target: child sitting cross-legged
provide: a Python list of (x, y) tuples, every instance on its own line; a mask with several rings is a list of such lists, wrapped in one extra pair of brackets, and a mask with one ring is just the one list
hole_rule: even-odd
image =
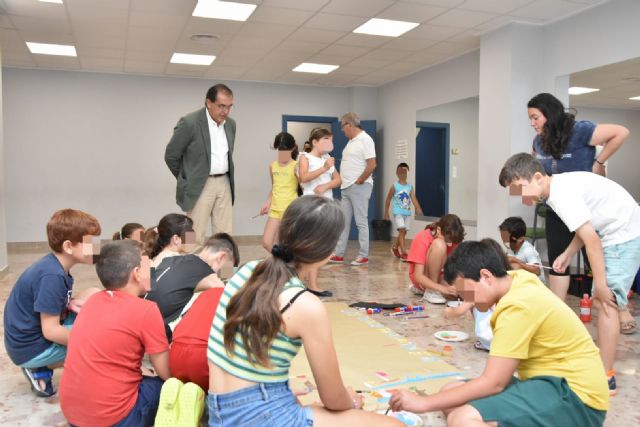
[(542, 262), (539, 254), (533, 245), (526, 240), (526, 224), (522, 218), (518, 217), (509, 217), (502, 222), (499, 227), (500, 234), (507, 251), (508, 260), (511, 265), (511, 269), (523, 269), (536, 275), (544, 282), (544, 274), (541, 267)]
[[(449, 426), (602, 426), (609, 406), (609, 395), (604, 368), (597, 349), (585, 327), (571, 309), (540, 282), (536, 276), (523, 270), (507, 271), (494, 247), (486, 242), (469, 241), (461, 243), (448, 259), (445, 268), (445, 281), (454, 284), (465, 301), (474, 303), (481, 312), (496, 304), (491, 321), (494, 336), (486, 365), (481, 375), (467, 382), (454, 382), (443, 387), (439, 393), (427, 396), (421, 396), (405, 390), (394, 393), (389, 401), (392, 409), (422, 413), (440, 410), (444, 412)], [(513, 376), (517, 371), (518, 379)]]
[[(153, 424), (163, 381), (169, 377), (169, 349), (161, 314), (156, 303), (139, 298), (149, 290), (150, 272), (143, 267), (141, 251), (132, 239), (105, 244), (95, 269), (105, 289), (94, 295), (85, 305), (70, 334), (68, 358), (61, 380), (60, 405), (63, 413), (71, 425), (80, 427), (89, 426), (145, 426)], [(141, 365), (145, 352), (159, 377), (142, 376)]]

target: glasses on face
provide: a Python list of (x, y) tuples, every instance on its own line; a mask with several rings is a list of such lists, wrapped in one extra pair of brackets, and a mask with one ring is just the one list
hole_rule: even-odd
[(229, 111), (233, 108), (233, 104), (228, 105), (222, 104), (218, 104), (214, 103), (213, 105), (219, 110), (224, 111)]
[(343, 128), (349, 124), (347, 123), (342, 123), (341, 122), (340, 127)]

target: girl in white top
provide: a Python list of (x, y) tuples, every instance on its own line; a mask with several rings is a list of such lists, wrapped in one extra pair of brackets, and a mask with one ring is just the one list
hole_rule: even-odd
[[(333, 148), (332, 133), (328, 130), (324, 128), (314, 128), (311, 132), (308, 140), (304, 146), (304, 153), (302, 153), (298, 161), (298, 178), (303, 191), (303, 195), (316, 195), (333, 199), (332, 189), (341, 186), (341, 179), (339, 174), (335, 167), (335, 159), (328, 154)], [(322, 297), (326, 297), (333, 296), (331, 292), (322, 290), (317, 286), (318, 268), (310, 270), (308, 280), (308, 290), (315, 295)]]

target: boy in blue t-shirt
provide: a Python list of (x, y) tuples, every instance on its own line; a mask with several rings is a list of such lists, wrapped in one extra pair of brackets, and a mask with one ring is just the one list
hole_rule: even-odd
[(407, 178), (409, 167), (406, 163), (400, 163), (397, 167), (396, 173), (399, 180), (393, 184), (389, 190), (385, 204), (385, 211), (384, 219), (389, 221), (389, 208), (392, 201), (393, 207), (392, 211), (396, 228), (398, 231), (398, 235), (391, 249), (394, 256), (406, 262), (407, 254), (405, 239), (409, 224), (411, 213), (411, 203), (415, 206), (417, 216), (423, 214), (412, 185), (407, 183)]
[(63, 366), (66, 354), (69, 329), (85, 301), (100, 289), (88, 288), (72, 299), (73, 278), (68, 272), (76, 263), (92, 264), (94, 255), (91, 238), (101, 234), (101, 228), (96, 218), (89, 214), (74, 209), (63, 209), (54, 213), (47, 225), (47, 238), (52, 251), (25, 270), (15, 284), (6, 303), (4, 313), (4, 341), (6, 350), (13, 363), (21, 367), (36, 395), (43, 397), (51, 396), (56, 392), (51, 383), (53, 369)]

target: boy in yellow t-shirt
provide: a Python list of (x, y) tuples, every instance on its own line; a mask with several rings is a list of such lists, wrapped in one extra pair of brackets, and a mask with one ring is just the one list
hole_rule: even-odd
[[(414, 412), (444, 411), (448, 425), (498, 425), (502, 427), (543, 425), (584, 426), (602, 426), (609, 406), (609, 395), (606, 376), (599, 352), (586, 329), (572, 310), (543, 285), (536, 276), (523, 270), (507, 272), (495, 249), (486, 242), (467, 241), (462, 243), (450, 256), (445, 265), (445, 280), (455, 285), (465, 301), (473, 302), (480, 311), (485, 311), (494, 304), (497, 304), (491, 320), (494, 337), (486, 366), (480, 377), (468, 381), (448, 384), (438, 394), (422, 397), (405, 390), (394, 393), (390, 401), (392, 410), (406, 410)], [(519, 380), (513, 377), (517, 370)]]

